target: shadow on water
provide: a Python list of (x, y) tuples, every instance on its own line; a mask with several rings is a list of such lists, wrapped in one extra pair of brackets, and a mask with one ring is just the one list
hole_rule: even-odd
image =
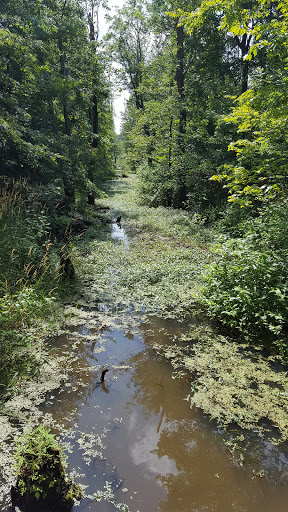
[[(73, 512), (108, 512), (116, 510), (129, 510), (115, 504), (126, 503), (131, 512), (194, 512), (198, 511), (221, 512), (257, 512), (287, 512), (288, 490), (286, 484), (288, 480), (288, 458), (280, 449), (260, 440), (256, 446), (257, 464), (269, 469), (271, 478), (251, 478), (254, 463), (252, 451), (250, 461), (243, 468), (233, 461), (225, 447), (220, 430), (197, 409), (191, 409), (185, 398), (190, 393), (190, 385), (184, 380), (173, 379), (170, 365), (151, 349), (151, 341), (156, 338), (157, 343), (166, 344), (172, 343), (188, 328), (188, 322), (167, 321), (154, 316), (142, 323), (139, 315), (138, 329), (129, 328), (129, 317), (135, 327), (135, 315), (132, 311), (128, 316), (125, 328), (118, 327), (114, 317), (114, 327), (106, 327), (93, 339), (94, 330), (82, 318), (81, 323), (53, 341), (54, 350), (65, 356), (76, 353), (69, 363), (69, 381), (55, 394), (48, 396), (42, 410), (53, 418), (53, 429), (59, 436), (68, 456), (69, 469), (75, 471), (75, 481), (85, 486), (85, 497), (79, 505), (73, 507)], [(123, 243), (127, 251), (128, 240), (121, 226), (114, 224), (112, 228), (112, 238)], [(102, 368), (109, 368), (103, 385), (100, 381)], [(107, 314), (108, 306), (102, 303), (97, 312), (102, 309)], [(102, 497), (102, 501), (95, 501), (95, 496)]]

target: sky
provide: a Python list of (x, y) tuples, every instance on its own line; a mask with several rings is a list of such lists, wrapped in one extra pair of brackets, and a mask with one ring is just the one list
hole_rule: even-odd
[[(113, 100), (114, 120), (114, 124), (116, 133), (119, 134), (121, 129), (121, 115), (125, 109), (125, 103), (129, 96), (129, 93), (126, 89), (120, 92), (115, 90), (113, 92)], [(99, 13), (99, 37), (101, 40), (106, 33), (108, 29), (108, 24), (105, 18), (105, 10), (100, 6)], [(108, 0), (108, 5), (110, 9), (109, 15), (114, 15), (116, 7), (122, 7), (126, 0)]]

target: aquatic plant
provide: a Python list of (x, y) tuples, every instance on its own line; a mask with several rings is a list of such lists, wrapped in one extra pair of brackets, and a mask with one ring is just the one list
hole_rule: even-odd
[[(195, 308), (197, 295), (200, 288), (201, 276), (206, 266), (214, 256), (209, 246), (215, 244), (210, 232), (185, 212), (161, 207), (157, 208), (144, 207), (137, 203), (137, 190), (134, 186), (138, 179), (134, 175), (121, 184), (121, 194), (114, 194), (115, 181), (110, 186), (111, 197), (100, 201), (101, 206), (107, 205), (117, 213), (122, 215), (122, 224), (130, 235), (129, 247), (120, 241), (103, 240), (83, 241), (82, 251), (77, 251), (77, 266), (81, 275), (81, 282), (93, 281), (93, 285), (90, 289), (90, 296), (85, 299), (92, 304), (98, 301), (104, 294), (109, 303), (108, 294), (113, 290), (112, 303), (119, 310), (132, 310), (140, 312), (153, 313), (172, 318), (183, 318)], [(111, 210), (106, 214), (111, 216)]]
[[(239, 429), (237, 433), (250, 431), (266, 437), (275, 445), (288, 440), (288, 414), (287, 401), (288, 387), (287, 368), (281, 364), (281, 356), (275, 356), (265, 357), (260, 347), (254, 347), (247, 343), (240, 344), (237, 340), (226, 338), (218, 334), (209, 326), (191, 326), (188, 333), (181, 336), (182, 348), (178, 344), (168, 347), (154, 343), (155, 350), (166, 357), (174, 368), (176, 376), (188, 373), (191, 380), (191, 392), (187, 398), (191, 405), (199, 408), (224, 428), (237, 425)], [(187, 345), (183, 347), (185, 341)]]

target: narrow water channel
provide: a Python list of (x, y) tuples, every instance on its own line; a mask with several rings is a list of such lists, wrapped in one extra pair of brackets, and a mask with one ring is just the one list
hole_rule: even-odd
[[(57, 391), (49, 393), (41, 407), (42, 421), (50, 426), (65, 449), (69, 470), (77, 482), (83, 486), (85, 497), (73, 507), (73, 512), (108, 512), (119, 510), (134, 512), (275, 512), (288, 512), (288, 446), (275, 447), (264, 440), (246, 436), (249, 446), (243, 465), (234, 460), (225, 443), (230, 436), (224, 433), (199, 410), (190, 408), (189, 402), (185, 399), (191, 390), (189, 378), (174, 379), (170, 363), (158, 355), (152, 347), (153, 342), (162, 345), (173, 344), (188, 328), (193, 319), (181, 322), (136, 313), (132, 305), (123, 311), (113, 305), (113, 283), (113, 277), (99, 303), (79, 301), (77, 305), (67, 305), (68, 317), (65, 332), (50, 341), (51, 357), (61, 356), (64, 361), (64, 369), (68, 374)], [(106, 236), (124, 251), (129, 251), (129, 238), (120, 225), (113, 223)], [(4, 512), (12, 512), (7, 488), (4, 496), (0, 496), (0, 509)], [(101, 370), (108, 368), (104, 383), (100, 382)], [(117, 272), (116, 265), (110, 272)]]
[[(86, 497), (73, 507), (73, 512), (127, 510), (134, 512), (194, 512), (198, 511), (233, 512), (286, 512), (288, 508), (288, 460), (284, 452), (268, 443), (260, 442), (251, 460), (242, 467), (234, 462), (223, 441), (221, 433), (199, 410), (191, 409), (185, 398), (191, 389), (187, 381), (172, 379), (172, 371), (169, 363), (159, 357), (151, 348), (151, 341), (156, 339), (157, 343), (170, 343), (188, 326), (174, 321), (168, 322), (154, 316), (144, 322), (131, 311), (126, 314), (125, 327), (114, 311), (112, 325), (103, 324), (95, 337), (96, 328), (93, 323), (93, 315), (102, 311), (109, 315), (110, 304), (105, 304), (105, 297), (102, 303), (83, 311), (82, 321), (52, 342), (53, 350), (62, 354), (68, 354), (77, 347), (77, 356), (69, 364), (70, 381), (58, 393), (48, 396), (42, 411), (53, 419), (54, 431), (59, 435), (68, 455), (69, 469), (74, 471), (76, 482), (84, 485)], [(119, 225), (113, 223), (111, 235), (115, 242), (123, 245), (123, 250), (129, 250), (127, 236)], [(265, 468), (269, 478), (253, 477), (254, 457)], [(109, 368), (103, 384), (99, 382), (102, 368)]]

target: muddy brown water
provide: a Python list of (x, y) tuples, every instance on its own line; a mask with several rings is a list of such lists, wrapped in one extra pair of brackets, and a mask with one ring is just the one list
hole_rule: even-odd
[[(56, 420), (75, 433), (69, 439), (71, 453), (68, 458), (70, 469), (74, 468), (78, 474), (76, 481), (88, 486), (85, 493), (91, 495), (109, 483), (119, 503), (126, 503), (132, 512), (219, 511), (223, 512), (238, 511), (265, 512), (276, 511), (283, 512), (288, 510), (288, 488), (273, 481), (273, 471), (278, 475), (279, 468), (284, 469), (288, 461), (283, 453), (264, 443), (263, 453), (259, 454), (263, 464), (272, 470), (271, 479), (259, 478), (252, 479), (252, 466), (241, 467), (233, 462), (222, 442), (222, 435), (199, 411), (190, 409), (188, 402), (184, 400), (189, 391), (188, 383), (172, 379), (170, 364), (158, 358), (149, 345), (153, 330), (153, 322), (149, 325), (142, 325), (143, 336), (135, 336), (116, 329), (104, 333), (105, 352), (93, 354), (93, 349), (85, 340), (85, 334), (79, 346), (83, 366), (109, 367), (104, 387), (95, 383), (100, 371), (88, 373), (84, 381), (83, 392), (64, 391), (59, 397), (61, 401), (53, 400), (45, 406)], [(101, 436), (105, 431), (103, 442), (105, 446), (101, 453), (82, 458), (85, 450), (79, 448), (78, 440), (84, 435)], [(72, 511), (113, 511), (116, 507), (106, 501), (97, 502), (87, 497)], [(62, 349), (69, 342), (69, 335), (60, 339)], [(171, 324), (172, 333), (180, 327)], [(163, 342), (167, 343), (167, 328)], [(78, 372), (75, 366), (75, 380)]]
[[(151, 347), (151, 341), (169, 344), (187, 327), (185, 323), (164, 320), (155, 316), (143, 321), (132, 312), (128, 312), (124, 328), (120, 319), (117, 327), (117, 313), (113, 313), (114, 317), (113, 327), (104, 327), (101, 336), (101, 342), (89, 339), (94, 330), (84, 323), (52, 341), (54, 351), (68, 354), (77, 334), (77, 357), (71, 364), (69, 370), (70, 382), (55, 394), (48, 396), (43, 407), (43, 413), (50, 414), (54, 423), (54, 430), (66, 448), (70, 472), (74, 470), (76, 482), (84, 485), (86, 496), (78, 505), (73, 507), (73, 512), (108, 512), (117, 510), (115, 503), (126, 504), (131, 512), (197, 512), (201, 511), (218, 512), (288, 512), (288, 460), (285, 451), (261, 440), (251, 445), (251, 457), (242, 467), (232, 458), (223, 441), (223, 436), (217, 426), (196, 409), (191, 409), (185, 398), (191, 389), (187, 380), (172, 379), (172, 370), (168, 362), (160, 358)], [(113, 224), (112, 237), (126, 246), (127, 238), (121, 227)], [(252, 478), (254, 468), (265, 468), (266, 478)], [(100, 372), (103, 367), (109, 368), (103, 385), (99, 382)], [(103, 501), (97, 501), (92, 496), (100, 490), (103, 494)], [(109, 312), (109, 304), (103, 303), (96, 308)], [(123, 506), (119, 506), (118, 510), (128, 510)]]

